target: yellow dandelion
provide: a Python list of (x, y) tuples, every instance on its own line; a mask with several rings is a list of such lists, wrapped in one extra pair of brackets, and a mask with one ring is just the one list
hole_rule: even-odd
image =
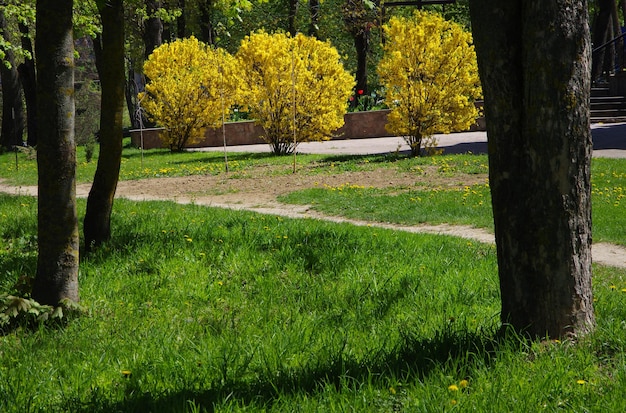
[(459, 383), (460, 388), (466, 388), (470, 385), (469, 384), (468, 380), (464, 380), (466, 379), (462, 380)]
[(459, 389), (459, 387), (455, 384), (451, 384), (453, 385), (448, 386), (448, 390), (451, 391), (458, 391)]
[(578, 379), (576, 383), (580, 385), (584, 385), (588, 383), (584, 380), (582, 379)]
[(130, 377), (132, 373), (131, 372), (130, 370), (123, 370), (122, 369), (121, 374), (126, 378)]

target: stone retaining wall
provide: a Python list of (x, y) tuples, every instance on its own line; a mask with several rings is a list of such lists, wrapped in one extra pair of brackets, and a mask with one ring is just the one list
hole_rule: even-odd
[[(223, 133), (222, 128), (216, 129), (208, 128), (202, 141), (188, 146), (194, 148), (224, 146), (224, 134), (226, 138), (226, 145), (230, 146), (266, 143), (262, 138), (264, 132), (263, 128), (257, 125), (252, 121), (226, 122)], [(344, 117), (344, 125), (334, 133), (332, 139), (356, 139), (395, 136), (386, 131), (385, 127), (389, 110), (376, 110), (378, 111), (355, 112), (347, 113)], [(131, 142), (136, 147), (141, 147), (142, 137), (144, 149), (160, 148), (162, 146), (158, 135), (162, 128), (154, 128), (141, 130), (131, 130)], [(484, 118), (479, 118), (472, 130), (484, 130)]]

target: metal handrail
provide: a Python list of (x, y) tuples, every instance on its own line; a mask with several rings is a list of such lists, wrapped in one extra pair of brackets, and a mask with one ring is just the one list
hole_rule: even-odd
[(617, 42), (617, 41), (626, 37), (626, 32), (625, 32), (620, 35), (605, 43), (604, 44), (597, 47), (592, 50), (592, 53), (596, 53), (600, 51)]

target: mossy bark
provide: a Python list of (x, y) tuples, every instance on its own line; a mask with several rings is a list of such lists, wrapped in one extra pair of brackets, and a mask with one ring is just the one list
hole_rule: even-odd
[(37, 89), (38, 141), (38, 253), (37, 272), (32, 291), (33, 298), (42, 304), (57, 305), (63, 298), (78, 301), (79, 236), (76, 209), (76, 192), (75, 188), (76, 152), (74, 136), (74, 71), (72, 10), (73, 0), (38, 0), (36, 10)]
[(586, 2), (562, 0), (549, 2), (539, 0), (494, 2), (486, 0), (472, 0), (470, 4), (474, 37), (484, 94), (488, 139), (490, 185), (492, 194), (502, 306), (501, 322), (535, 337), (559, 337), (586, 333), (594, 327), (594, 317), (591, 284), (591, 230), (590, 165), (592, 145), (589, 118), (591, 56)]
[(93, 247), (111, 238), (110, 220), (120, 171), (122, 148), (122, 119), (124, 99), (124, 20), (122, 0), (110, 0), (112, 1), (98, 3), (99, 10), (101, 15), (103, 30), (99, 43), (101, 52), (96, 55), (99, 59), (98, 66), (102, 89), (102, 108), (100, 118), (100, 153), (93, 183), (88, 197), (86, 214), (84, 220), (84, 236), (86, 253)]

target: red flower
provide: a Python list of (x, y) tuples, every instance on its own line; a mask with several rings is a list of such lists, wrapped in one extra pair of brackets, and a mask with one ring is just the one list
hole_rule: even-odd
[(363, 95), (364, 91), (365, 90), (360, 89), (358, 90), (357, 91), (358, 95)]
[(354, 101), (354, 97), (352, 96), (351, 95), (349, 99), (351, 102)]

